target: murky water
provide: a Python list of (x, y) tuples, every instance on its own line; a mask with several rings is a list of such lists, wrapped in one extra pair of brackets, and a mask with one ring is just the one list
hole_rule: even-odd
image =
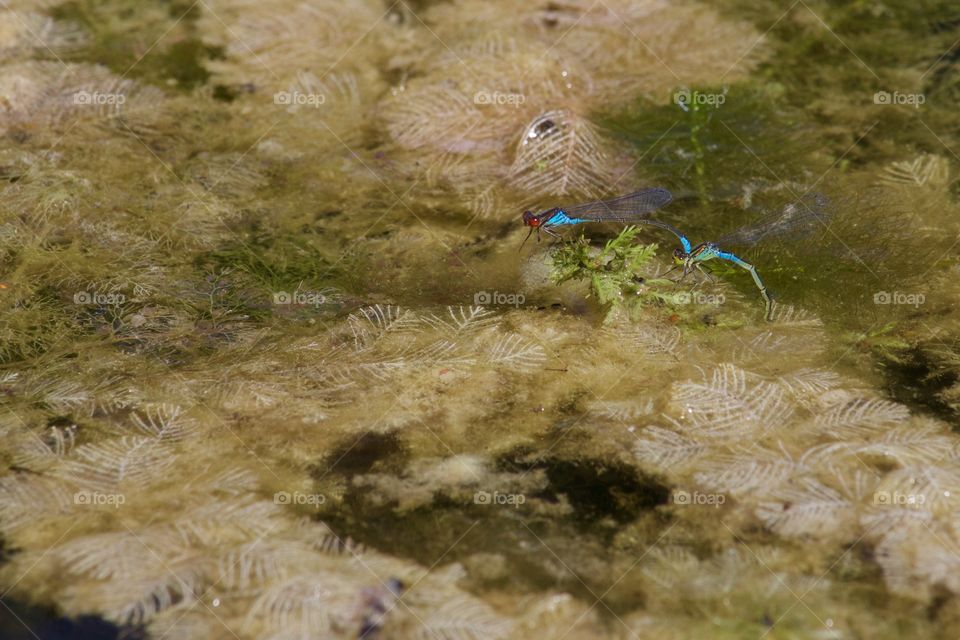
[[(957, 8), (950, 3), (678, 3), (620, 0), (553, 2), (206, 1), (202, 2), (9, 2), (0, 14), (0, 212), (0, 372), (4, 473), (0, 479), (4, 637), (297, 638), (947, 638), (960, 632), (959, 437), (960, 324), (953, 303), (957, 296)], [(775, 297), (772, 323), (749, 273), (720, 260), (677, 283), (665, 278), (677, 240), (662, 228), (642, 227), (635, 238), (611, 222), (563, 229), (564, 240), (524, 241), (521, 214), (654, 186), (670, 189), (674, 200), (654, 215), (698, 242), (712, 240), (813, 193), (829, 201), (827, 225), (742, 250)]]

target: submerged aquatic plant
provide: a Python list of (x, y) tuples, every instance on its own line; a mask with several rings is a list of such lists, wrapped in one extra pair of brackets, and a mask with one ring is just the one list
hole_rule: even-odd
[(584, 236), (570, 242), (564, 242), (552, 252), (553, 268), (550, 278), (558, 285), (571, 280), (587, 280), (591, 296), (595, 297), (600, 305), (625, 308), (633, 315), (646, 305), (667, 306), (677, 312), (685, 309), (715, 306), (727, 299), (724, 293), (702, 293), (697, 282), (686, 285), (664, 277), (658, 266), (652, 264), (657, 248), (656, 244), (645, 245), (636, 242), (638, 236), (645, 227), (628, 226), (600, 249), (594, 248)]
[(417, 51), (396, 58), (393, 65), (401, 80), (384, 103), (382, 115), (394, 141), (416, 162), (414, 175), (443, 173), (449, 187), (468, 200), (473, 214), (498, 219), (508, 203), (559, 195), (581, 198), (598, 196), (632, 171), (631, 163), (587, 121), (592, 112), (643, 94), (659, 102), (669, 100), (681, 77), (709, 83), (719, 74), (732, 81), (741, 77), (762, 54), (761, 35), (745, 24), (725, 19), (702, 6), (670, 5), (657, 2), (615, 2), (604, 5), (576, 2), (542, 8), (523, 2), (490, 4), (468, 0), (432, 6), (410, 22), (427, 25), (432, 37), (417, 44)]
[(641, 227), (632, 226), (626, 228), (615, 238), (608, 241), (602, 249), (595, 250), (584, 236), (568, 243), (564, 243), (552, 253), (553, 263), (552, 280), (558, 285), (570, 280), (588, 280), (591, 292), (601, 305), (622, 304), (631, 291), (649, 301), (658, 295), (653, 292), (647, 293), (645, 286), (642, 295), (638, 288), (641, 284), (664, 284), (665, 281), (644, 282), (642, 275), (646, 273), (650, 262), (655, 255), (657, 244), (644, 245), (636, 243)]

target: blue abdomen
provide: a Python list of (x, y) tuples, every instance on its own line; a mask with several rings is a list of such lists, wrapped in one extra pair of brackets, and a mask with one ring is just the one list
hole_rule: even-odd
[(561, 225), (580, 224), (586, 221), (584, 219), (569, 218), (563, 210), (558, 210), (547, 222), (548, 225)]

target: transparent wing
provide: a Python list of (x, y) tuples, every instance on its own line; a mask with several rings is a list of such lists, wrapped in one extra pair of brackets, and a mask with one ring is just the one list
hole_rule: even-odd
[(655, 226), (669, 231), (680, 239), (685, 251), (689, 252), (692, 247), (688, 238), (676, 228), (666, 223), (657, 220), (649, 219), (641, 219), (639, 220), (635, 220), (635, 223)]
[(672, 195), (668, 190), (660, 188), (649, 188), (612, 199), (589, 202), (569, 207), (560, 207), (569, 217), (593, 221), (613, 221), (628, 222), (647, 217), (647, 215), (672, 201)]
[(751, 246), (767, 239), (780, 238), (798, 238), (826, 228), (832, 215), (827, 198), (821, 194), (808, 194), (796, 201), (785, 206), (780, 210), (764, 216), (755, 222), (740, 228), (716, 240), (716, 244), (723, 248), (735, 246)]

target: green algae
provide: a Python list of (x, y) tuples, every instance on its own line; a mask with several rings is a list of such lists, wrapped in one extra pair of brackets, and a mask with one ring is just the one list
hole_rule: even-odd
[(69, 59), (105, 65), (116, 73), (133, 77), (146, 82), (186, 92), (206, 83), (211, 77), (204, 64), (211, 59), (222, 58), (223, 52), (217, 48), (204, 45), (196, 36), (195, 22), (201, 11), (195, 3), (173, 2), (159, 2), (141, 3), (122, 0), (108, 2), (77, 0), (58, 5), (51, 12), (52, 17), (81, 25), (90, 36), (90, 41), (81, 49), (71, 53)]
[[(645, 282), (643, 277), (656, 250), (656, 245), (644, 245), (637, 243), (638, 227), (628, 227), (598, 251), (592, 251), (589, 242), (583, 237), (574, 242), (563, 245), (553, 252), (553, 281), (558, 285), (571, 280), (588, 280), (591, 292), (600, 305), (639, 304), (648, 304), (654, 301), (665, 302), (668, 296), (655, 290), (650, 292), (638, 290), (638, 284)], [(652, 284), (666, 285), (666, 281), (661, 280)]]

